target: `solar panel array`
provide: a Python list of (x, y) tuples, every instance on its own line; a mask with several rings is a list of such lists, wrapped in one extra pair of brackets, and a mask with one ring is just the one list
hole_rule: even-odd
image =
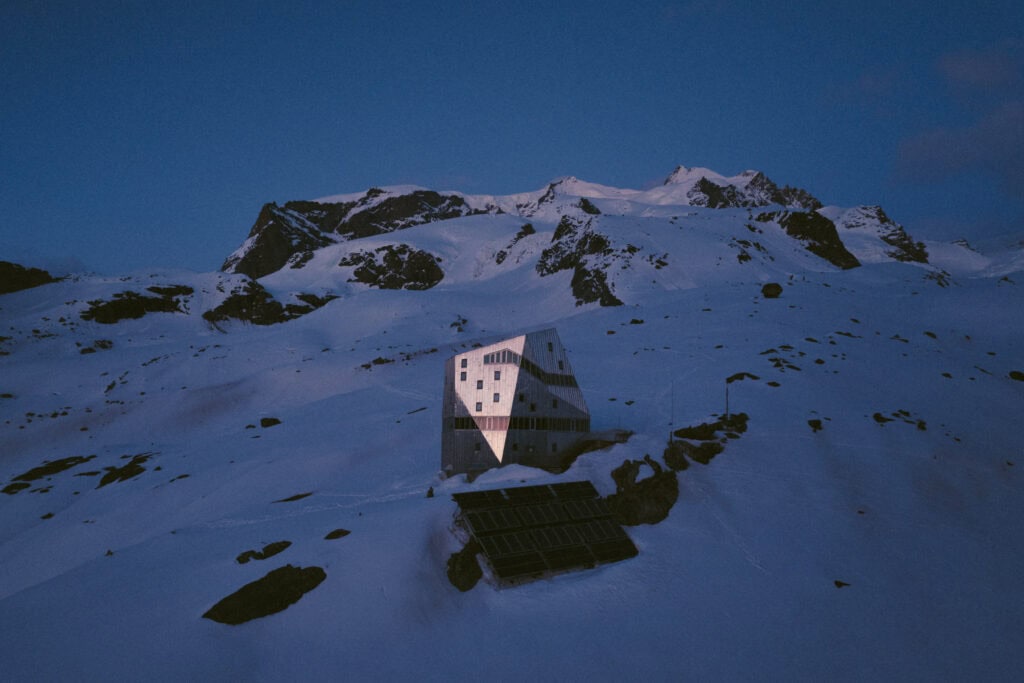
[(503, 581), (512, 581), (570, 569), (589, 568), (601, 563), (616, 561), (635, 556), (638, 551), (621, 526), (613, 520), (607, 505), (589, 480), (459, 493), (452, 496), (459, 505), (468, 530), (479, 543), (496, 576)]

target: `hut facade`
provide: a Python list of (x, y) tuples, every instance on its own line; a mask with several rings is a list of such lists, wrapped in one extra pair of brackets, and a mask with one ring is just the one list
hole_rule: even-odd
[(516, 463), (545, 468), (556, 468), (590, 431), (590, 416), (565, 351), (554, 328), (518, 336), (456, 355), (446, 361), (442, 417), (442, 468), (446, 475), (477, 472), (505, 464)]

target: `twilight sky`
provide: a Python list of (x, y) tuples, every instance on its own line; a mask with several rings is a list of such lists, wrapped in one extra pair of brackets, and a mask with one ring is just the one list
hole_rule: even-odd
[(678, 164), (709, 167), (728, 176), (754, 167), (781, 184), (800, 185), (829, 205), (879, 204), (918, 239), (982, 238), (1024, 229), (1024, 2), (978, 0), (823, 2), (736, 1), (520, 2), (249, 2), (4, 0), (0, 13), (0, 258), (55, 269), (85, 269), (114, 274), (155, 267), (215, 270), (246, 236), (262, 205), (403, 183), (492, 194), (534, 190), (563, 174), (618, 187), (644, 188), (661, 181)]

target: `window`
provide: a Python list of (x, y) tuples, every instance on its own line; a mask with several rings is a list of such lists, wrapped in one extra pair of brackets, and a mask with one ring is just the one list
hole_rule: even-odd
[(482, 402), (476, 402), (475, 406), (475, 410), (478, 412), (482, 412)]
[(530, 406), (530, 410), (531, 412), (535, 412), (536, 410), (536, 403), (531, 403)]
[(494, 393), (493, 396), (493, 402), (496, 403), (500, 402), (500, 394), (498, 393)]
[(483, 380), (477, 380), (476, 387), (478, 390), (483, 389)]
[(478, 452), (481, 451), (481, 444), (480, 442), (476, 442), (474, 445), (474, 451)]
[(553, 399), (552, 402), (552, 408), (558, 409), (558, 401), (557, 399)]
[(552, 446), (552, 452), (557, 452), (558, 448), (557, 443), (553, 443)]
[(553, 352), (553, 344), (552, 342), (548, 342), (547, 344), (548, 350), (549, 352)]
[(463, 370), (460, 374), (460, 381), (466, 381), (467, 379), (467, 373), (464, 371)]
[(525, 402), (525, 395), (524, 393), (520, 393), (518, 397), (519, 402)]
[(564, 370), (564, 362), (561, 360), (558, 361), (558, 366), (559, 370)]
[(467, 362), (468, 362), (466, 358), (462, 358), (464, 359), (461, 359), (461, 368), (467, 368)]
[(501, 372), (500, 370), (496, 370), (495, 372), (494, 370), (494, 380), (498, 382), (501, 378)]
[(517, 442), (513, 442), (512, 447), (512, 451), (517, 451), (519, 450), (519, 446)]

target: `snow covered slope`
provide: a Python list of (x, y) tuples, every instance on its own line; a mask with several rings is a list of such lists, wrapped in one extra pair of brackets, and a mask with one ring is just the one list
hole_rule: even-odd
[[(652, 191), (623, 191), (565, 178), (536, 193), (491, 199), (405, 188), (331, 198), (337, 204), (395, 200), (385, 230), (328, 232), (296, 207), (277, 210), (324, 239), (255, 281), (243, 273), (142, 272), (115, 278), (80, 276), (0, 296), (0, 662), (10, 680), (271, 680), (535, 678), (540, 680), (685, 679), (861, 680), (878, 678), (1019, 680), (1024, 671), (1019, 565), (1024, 553), (1024, 456), (1016, 423), (1024, 403), (1023, 253), (1019, 241), (985, 248), (925, 242), (923, 262), (916, 243), (880, 210), (824, 208), (774, 201), (713, 208)], [(726, 378), (731, 410), (749, 414), (748, 428), (709, 463), (678, 471), (679, 500), (662, 523), (628, 528), (641, 554), (626, 561), (499, 591), (485, 580), (462, 594), (446, 578), (446, 561), (461, 545), (452, 529), (455, 491), (587, 478), (605, 495), (615, 492), (612, 469), (648, 454), (661, 463), (668, 430), (709, 421), (725, 409)], [(443, 360), (473, 345), (548, 326), (557, 326), (598, 429), (632, 429), (629, 442), (582, 456), (562, 475), (512, 465), (474, 480), (438, 478)], [(201, 618), (222, 597), (286, 564), (322, 568), (327, 579), (283, 612), (232, 627)], [(749, 199), (753, 173), (730, 178), (688, 170), (668, 182), (692, 191), (700, 177)], [(239, 564), (237, 556), (281, 540), (291, 544), (280, 554)], [(767, 282), (782, 284), (778, 299), (761, 294)], [(332, 541), (324, 537), (340, 527), (352, 533)], [(412, 196), (422, 211), (406, 216)]]

